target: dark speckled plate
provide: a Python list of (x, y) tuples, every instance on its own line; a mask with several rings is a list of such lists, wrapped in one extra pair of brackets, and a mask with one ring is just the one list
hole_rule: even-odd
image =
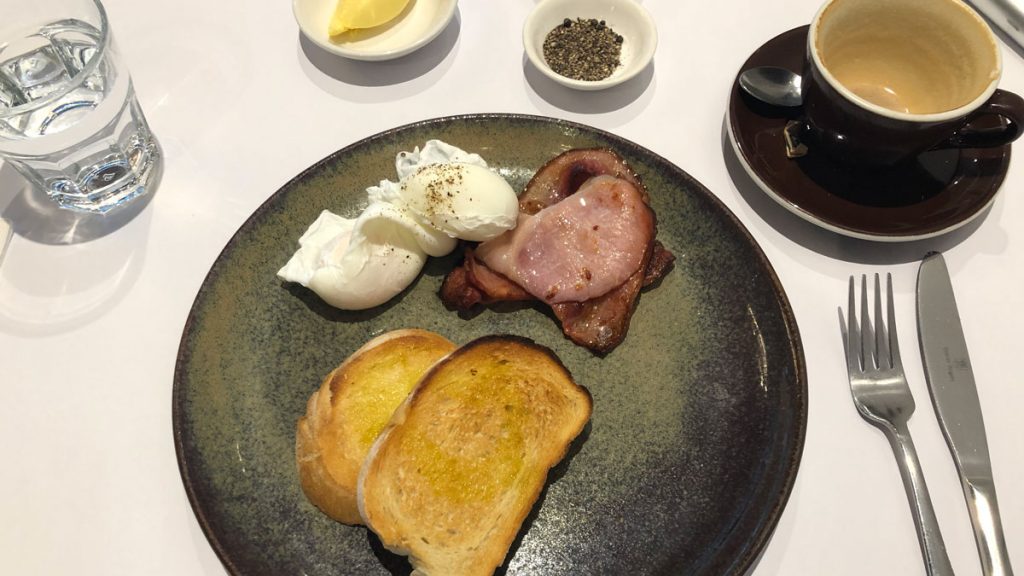
[[(406, 561), (385, 551), (367, 529), (336, 524), (311, 505), (300, 491), (294, 458), (294, 428), (309, 396), (329, 371), (374, 334), (401, 327), (430, 328), (460, 343), (490, 333), (519, 333), (553, 349), (593, 396), (595, 407), (590, 427), (569, 458), (556, 468), (540, 503), (526, 523), (503, 569), (508, 574), (742, 574), (752, 565), (772, 534), (793, 485), (803, 445), (807, 413), (806, 371), (796, 324), (782, 288), (765, 256), (735, 217), (704, 187), (665, 159), (614, 135), (565, 121), (518, 115), (475, 115), (430, 120), (382, 133), (341, 150), (296, 177), (261, 206), (228, 243), (200, 289), (183, 333), (176, 368), (173, 398), (173, 424), (180, 471), (194, 511), (214, 550), (232, 574), (380, 575), (408, 573)], [(658, 287), (643, 293), (624, 344), (602, 359), (567, 341), (550, 316), (530, 306), (482, 313), (467, 320), (444, 309), (435, 293), (455, 257), (433, 260), (413, 286), (388, 304), (363, 313), (331, 310), (305, 289), (282, 284), (274, 275), (295, 249), (298, 237), (323, 208), (350, 214), (362, 207), (364, 188), (392, 175), (394, 155), (436, 137), (480, 154), (518, 188), (549, 158), (571, 147), (609, 146), (626, 158), (646, 182), (659, 220), (659, 239), (679, 257), (675, 267)]]

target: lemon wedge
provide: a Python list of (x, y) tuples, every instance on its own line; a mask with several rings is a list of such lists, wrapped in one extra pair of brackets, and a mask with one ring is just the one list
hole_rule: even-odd
[(376, 27), (386, 23), (397, 17), (405, 8), (411, 0), (340, 0), (329, 23), (328, 34), (333, 37), (350, 30)]

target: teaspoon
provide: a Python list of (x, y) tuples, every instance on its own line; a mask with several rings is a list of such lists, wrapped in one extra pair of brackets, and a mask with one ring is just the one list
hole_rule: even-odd
[(802, 76), (784, 68), (769, 66), (762, 66), (746, 70), (741, 73), (739, 79), (739, 84), (744, 91), (761, 101), (771, 105), (783, 107), (796, 107), (802, 105)]

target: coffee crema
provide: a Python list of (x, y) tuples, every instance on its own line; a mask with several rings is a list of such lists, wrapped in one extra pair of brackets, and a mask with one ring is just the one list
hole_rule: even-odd
[(1000, 68), (998, 48), (988, 34), (972, 27), (987, 28), (981, 18), (965, 5), (927, 0), (905, 0), (898, 2), (879, 0), (865, 0), (858, 2), (841, 2), (830, 5), (821, 16), (815, 49), (822, 64), (838, 83), (857, 96), (878, 106), (897, 112), (916, 114), (942, 113), (968, 105), (985, 92), (998, 77)]

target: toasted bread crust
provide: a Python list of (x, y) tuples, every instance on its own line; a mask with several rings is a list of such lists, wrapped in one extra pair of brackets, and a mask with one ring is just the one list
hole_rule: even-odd
[(545, 485), (548, 471), (564, 457), (573, 439), (582, 431), (593, 410), (590, 392), (574, 382), (569, 372), (551, 351), (522, 337), (488, 336), (465, 345), (435, 364), (401, 405), (374, 444), (362, 468), (358, 484), (359, 509), (364, 521), (390, 550), (409, 556), (415, 573), (425, 575), (490, 575), (500, 564)]
[(308, 401), (306, 414), (298, 420), (296, 431), (296, 457), (301, 487), (310, 501), (331, 517), (346, 524), (361, 524), (356, 498), (358, 473), (373, 441), (393, 412), (420, 378), (433, 363), (456, 348), (454, 344), (438, 334), (418, 329), (403, 329), (386, 333), (367, 342), (327, 376)]

